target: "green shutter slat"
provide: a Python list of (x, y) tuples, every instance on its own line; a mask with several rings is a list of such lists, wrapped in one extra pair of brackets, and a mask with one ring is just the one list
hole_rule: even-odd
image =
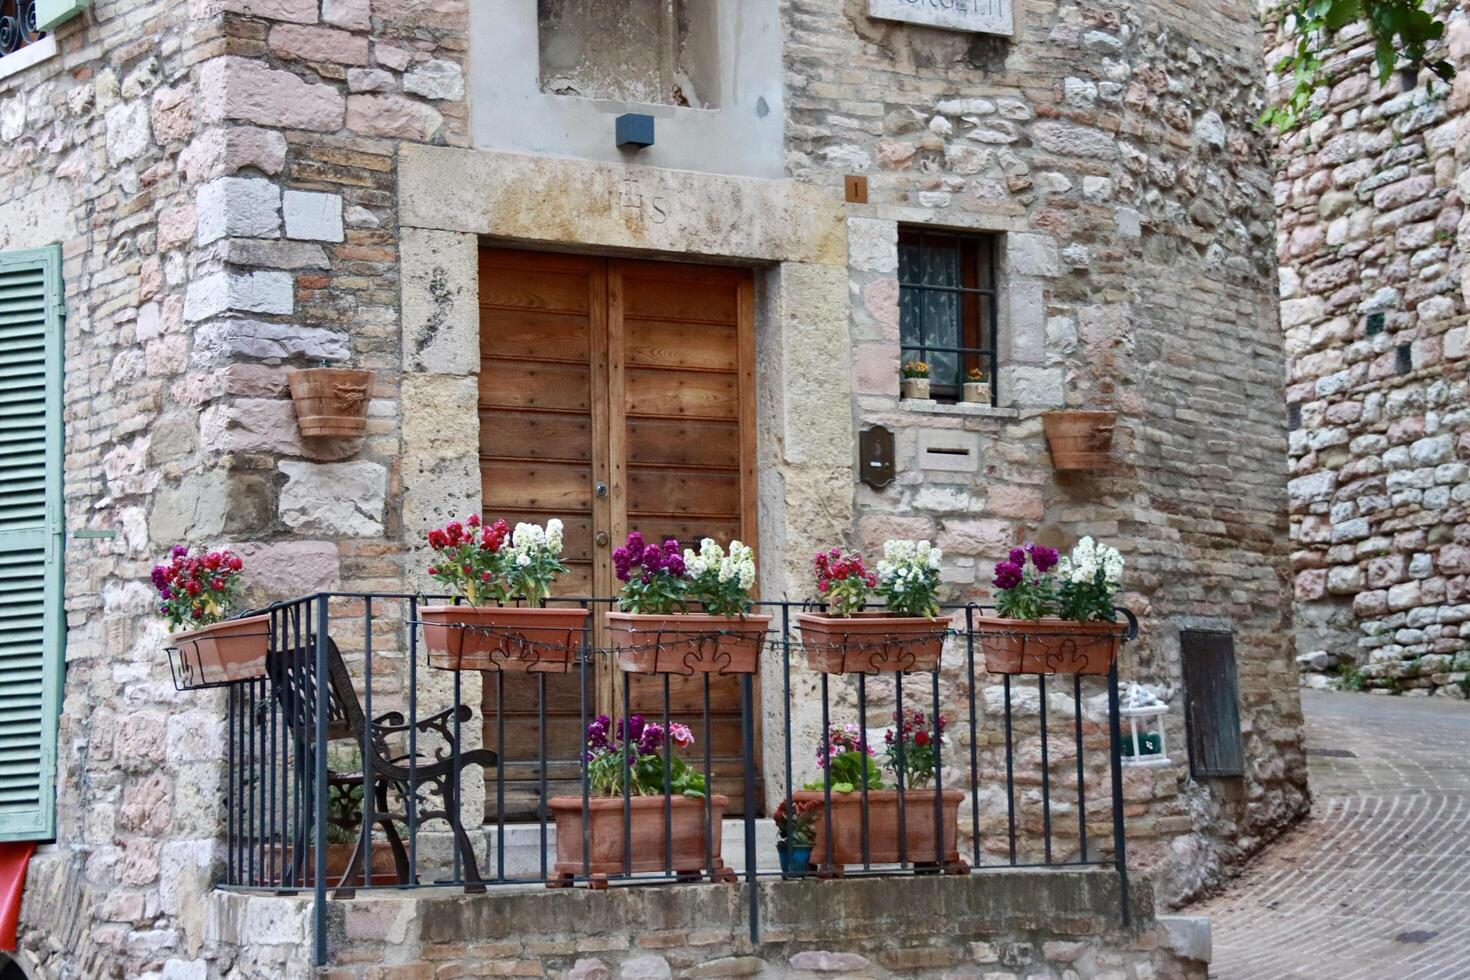
[(88, 4), (87, 0), (36, 0), (35, 6), (38, 28), (42, 30), (49, 30), (85, 9)]
[[(64, 666), (61, 567), (62, 444), (61, 411), (63, 305), (60, 248), (56, 247), (0, 254), (0, 840), (42, 840), (54, 837), (56, 742)], [(37, 9), (41, 22), (65, 8), (78, 9), (74, 0), (40, 0)]]

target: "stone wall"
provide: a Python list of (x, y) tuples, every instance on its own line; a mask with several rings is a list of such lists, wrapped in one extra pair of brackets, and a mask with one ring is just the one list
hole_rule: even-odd
[[(581, 980), (667, 980), (672, 977), (808, 976), (825, 974), (1014, 980), (1075, 980), (1084, 976), (1125, 980), (1203, 980), (1211, 952), (1208, 922), (1190, 917), (1154, 917), (1148, 881), (1135, 879), (1133, 929), (1119, 928), (1117, 880), (1109, 875), (1061, 872), (1004, 872), (973, 878), (859, 879), (829, 882), (761, 882), (758, 941), (751, 941), (746, 886), (672, 886), (599, 892), (530, 890), (512, 894), (424, 897), (368, 896), (332, 906), (327, 935), (335, 965), (321, 973), (332, 980), (398, 980), (470, 976), (545, 976)], [(218, 894), (211, 904), (220, 969), (243, 979), (301, 975), (310, 932), (310, 903), (305, 900)]]
[[(1349, 35), (1330, 63), (1331, 89), (1321, 101), (1322, 117), (1278, 141), (1276, 189), (1282, 320), (1288, 358), (1288, 397), (1292, 417), (1290, 494), (1299, 664), (1314, 685), (1338, 676), (1350, 687), (1465, 697), (1470, 659), (1470, 425), (1464, 255), (1463, 189), (1470, 144), (1465, 117), (1470, 88), (1464, 76), (1452, 86), (1396, 76), (1381, 85), (1372, 74), (1370, 46)], [(1470, 25), (1457, 5), (1443, 5), (1453, 15), (1446, 54), (1462, 67), (1470, 50)], [(1268, 59), (1281, 55), (1279, 25), (1271, 25)]]
[[(1176, 768), (1128, 776), (1129, 824), (1138, 863), (1159, 867), (1161, 895), (1171, 902), (1209, 885), (1303, 810), (1306, 790), (1289, 645), (1279, 333), (1268, 288), (1271, 214), (1262, 146), (1249, 127), (1262, 91), (1253, 21), (1243, 4), (1140, 4), (1122, 14), (1058, 0), (1025, 7), (1014, 43), (870, 21), (860, 0), (783, 3), (788, 182), (479, 152), (471, 147), (466, 76), (472, 38), (464, 0), (214, 0), (134, 6), (102, 1), (63, 31), (61, 55), (0, 83), (0, 246), (64, 241), (68, 290), (68, 526), (117, 530), (115, 541), (72, 541), (68, 553), (69, 670), (61, 736), (59, 841), (34, 862), (21, 955), (43, 975), (196, 976), (205, 969), (205, 900), (219, 866), (221, 699), (173, 690), (147, 580), (152, 559), (174, 542), (231, 544), (249, 560), (254, 602), (329, 588), (396, 590), (423, 585), (418, 544), (428, 526), (480, 506), (473, 425), (475, 397), (475, 281), (438, 271), (473, 267), (476, 236), (759, 263), (763, 580), (779, 592), (810, 595), (807, 555), (837, 537), (870, 548), (891, 534), (934, 536), (948, 552), (949, 598), (984, 598), (990, 565), (1012, 543), (1096, 535), (1122, 544), (1130, 560), (1127, 600), (1145, 622), (1123, 670), (1169, 690)], [(1001, 410), (917, 406), (897, 399), (896, 227), (910, 221), (1006, 234)], [(1249, 770), (1242, 785), (1192, 783), (1185, 767), (1178, 631), (1190, 625), (1236, 629)], [(302, 441), (284, 385), (286, 368), (325, 362), (376, 371), (367, 437), (347, 442)], [(1049, 467), (1038, 412), (1061, 405), (1119, 410), (1117, 465), (1096, 477), (1060, 477)], [(899, 431), (901, 481), (882, 494), (852, 487), (853, 432), (878, 421)], [(685, 226), (635, 223), (620, 205), (629, 183), (673, 187), (705, 209)], [(841, 209), (841, 175), (868, 174), (872, 203)], [(964, 694), (953, 654), (944, 673), (947, 698)], [(751, 222), (717, 203), (758, 201)], [(574, 220), (533, 221), (559, 201)], [(49, 912), (60, 901), (78, 912), (58, 925)]]

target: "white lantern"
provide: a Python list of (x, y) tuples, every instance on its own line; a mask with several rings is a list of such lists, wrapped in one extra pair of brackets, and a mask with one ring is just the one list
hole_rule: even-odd
[(1122, 733), (1122, 763), (1125, 767), (1156, 768), (1172, 765), (1166, 753), (1166, 736), (1163, 720), (1168, 711), (1168, 705), (1147, 688), (1132, 682), (1121, 701), (1119, 715), (1127, 724), (1127, 730)]

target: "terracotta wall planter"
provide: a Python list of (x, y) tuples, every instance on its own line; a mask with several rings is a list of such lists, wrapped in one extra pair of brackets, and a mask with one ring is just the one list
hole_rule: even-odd
[(514, 672), (567, 673), (577, 657), (590, 614), (585, 608), (559, 608), (474, 607), (473, 606), (423, 606), (418, 609), (430, 666), (450, 670), (498, 670)]
[(180, 687), (188, 688), (264, 678), (266, 674), (266, 659), (270, 637), (270, 615), (262, 615), (226, 621), (172, 635), (171, 644), (178, 651), (180, 667)]
[(702, 614), (682, 614), (662, 616), (612, 612), (607, 614), (607, 622), (620, 669), (635, 673), (676, 673), (751, 674), (758, 672), (760, 655), (772, 617), (768, 615), (731, 617)]
[(288, 372), (288, 383), (296, 411), (301, 434), (306, 437), (354, 437), (364, 434), (372, 379), (372, 371), (339, 368), (295, 369)]
[[(629, 801), (631, 837), (631, 868), (633, 872), (673, 872), (685, 877), (699, 875), (706, 865), (707, 815), (703, 798), (632, 797)], [(620, 797), (593, 797), (589, 802), (588, 872), (594, 876), (621, 875), (625, 870), (624, 800)], [(552, 797), (547, 803), (556, 820), (556, 862), (553, 874), (564, 881), (583, 874), (583, 800), (579, 797)], [(708, 800), (713, 811), (709, 816), (715, 831), (710, 841), (712, 867), (708, 869), (712, 878), (724, 879), (730, 875), (721, 857), (721, 823), (730, 799), (716, 794)], [(665, 836), (665, 803), (668, 799), (672, 836)], [(672, 868), (666, 862), (665, 839), (672, 839)]]
[(1055, 468), (1063, 471), (1099, 469), (1107, 466), (1110, 460), (1116, 422), (1116, 412), (1104, 411), (1055, 411), (1043, 413), (1043, 425)]
[(938, 666), (949, 623), (945, 618), (934, 620), (922, 617), (899, 617), (876, 613), (861, 613), (850, 619), (803, 613), (796, 617), (809, 664), (813, 670), (824, 673), (860, 673), (911, 671), (931, 671)]
[[(835, 793), (831, 795), (832, 850), (831, 863), (836, 868), (863, 866), (862, 792)], [(905, 858), (909, 863), (936, 864), (936, 844), (934, 818), (935, 794), (932, 788), (904, 790), (904, 822)], [(898, 790), (873, 790), (868, 793), (868, 861), (873, 864), (895, 863), (900, 860)], [(943, 865), (958, 866), (957, 834), (958, 808), (964, 797), (964, 792), (955, 788), (942, 791), (941, 817)], [(819, 813), (811, 856), (812, 865), (821, 866), (827, 863), (825, 815)], [(792, 794), (797, 801), (825, 802), (823, 791), (800, 791)]]
[(984, 653), (987, 672), (1002, 674), (1107, 674), (1115, 660), (1118, 648), (1127, 627), (1125, 623), (1079, 622), (1050, 619), (1034, 621), (1011, 620), (992, 617), (977, 617), (973, 623)]

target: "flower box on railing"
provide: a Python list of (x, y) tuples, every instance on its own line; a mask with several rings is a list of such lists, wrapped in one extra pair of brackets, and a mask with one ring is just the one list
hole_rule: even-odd
[(939, 663), (949, 621), (915, 617), (902, 617), (876, 613), (860, 613), (851, 617), (836, 617), (803, 613), (796, 617), (808, 663), (813, 670), (829, 674), (911, 671), (925, 672), (934, 670)]
[(447, 670), (567, 673), (576, 659), (589, 618), (589, 610), (578, 608), (535, 608), (440, 605), (418, 608), (430, 665)]
[(728, 674), (752, 674), (758, 672), (760, 655), (772, 617), (768, 615), (722, 616), (699, 613), (656, 615), (609, 612), (606, 618), (619, 669), (638, 674), (666, 673), (690, 675), (695, 673)]
[[(869, 790), (867, 794), (867, 864), (893, 864), (902, 861), (921, 866), (942, 866), (957, 873), (969, 869), (961, 863), (957, 847), (958, 808), (965, 795), (958, 789), (942, 790), (937, 799), (934, 789), (908, 789), (903, 792), (903, 826), (900, 834), (898, 790)], [(864, 846), (864, 796), (860, 790), (831, 794), (830, 817), (832, 837), (831, 854), (827, 852), (826, 815), (818, 814), (810, 862), (821, 869), (830, 866), (839, 872), (845, 868), (861, 868), (865, 862)], [(822, 790), (794, 792), (794, 800), (824, 805), (826, 798)], [(942, 840), (936, 849), (935, 817), (938, 802)]]
[(583, 801), (581, 797), (553, 797), (547, 804), (556, 821), (556, 861), (549, 887), (563, 886), (588, 873), (594, 886), (606, 887), (607, 877), (631, 873), (668, 872), (683, 878), (699, 878), (706, 869), (712, 880), (733, 880), (733, 872), (722, 862), (720, 829), (730, 799), (719, 794), (710, 797), (708, 813), (705, 799), (680, 796), (634, 796), (626, 802), (621, 798), (594, 797), (587, 802), (587, 860), (583, 854)]

